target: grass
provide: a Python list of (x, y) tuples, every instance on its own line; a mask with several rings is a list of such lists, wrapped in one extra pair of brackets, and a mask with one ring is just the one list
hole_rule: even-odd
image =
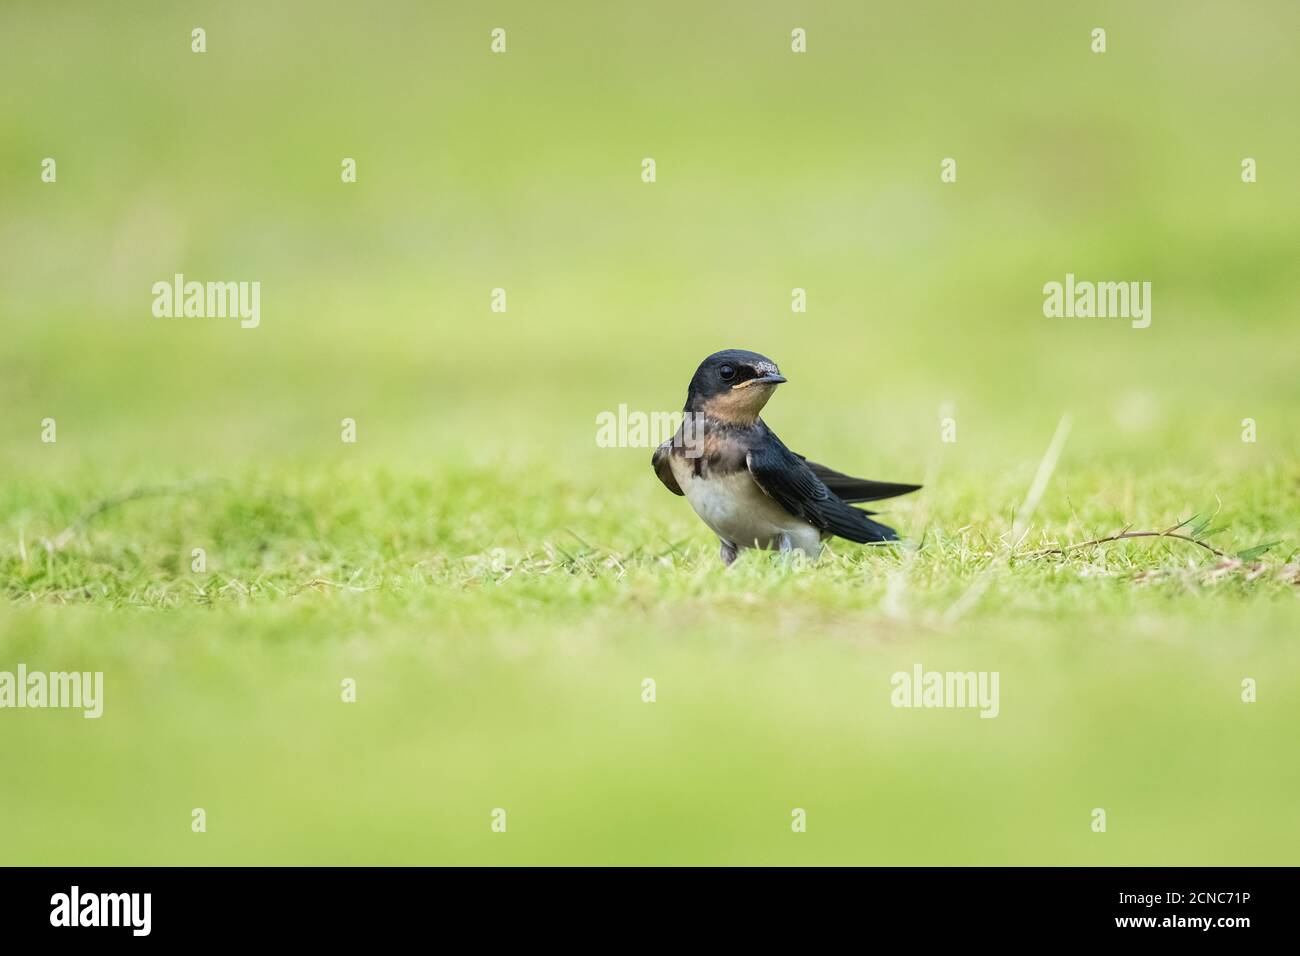
[[(330, 473), (246, 477), (138, 487), (100, 500), (27, 488), (8, 503), (11, 531), (0, 568), (13, 602), (148, 610), (275, 605), (308, 592), (367, 595), (381, 607), (400, 607), (432, 593), (440, 603), (462, 593), (488, 608), (531, 598), (563, 610), (643, 598), (647, 588), (666, 599), (687, 597), (701, 589), (798, 588), (819, 606), (871, 607), (886, 599), (899, 611), (925, 615), (943, 611), (976, 582), (992, 581), (991, 609), (1058, 609), (1082, 588), (1089, 599), (1123, 600), (1140, 587), (1167, 596), (1228, 590), (1237, 595), (1285, 594), (1295, 565), (1295, 544), (1261, 540), (1293, 516), (1296, 475), (1283, 469), (1241, 477), (1251, 509), (1212, 504), (1203, 517), (1185, 512), (1201, 476), (1186, 477), (1129, 512), (1087, 486), (1107, 474), (1084, 475), (1081, 505), (1055, 495), (1056, 513), (1015, 532), (1014, 483), (987, 475), (986, 490), (941, 484), (919, 495), (890, 502), (893, 519), (912, 534), (898, 545), (867, 549), (834, 539), (819, 562), (754, 553), (730, 573), (717, 566), (716, 543), (684, 506), (658, 489), (647, 466), (635, 477), (609, 475), (610, 491), (568, 487), (560, 476), (534, 473), (535, 488), (522, 497), (492, 469), (462, 471), (435, 479), (341, 466)], [(1181, 535), (1081, 544), (1137, 527)], [(989, 508), (988, 498), (1002, 498), (1002, 515)], [(1048, 552), (1064, 544), (1074, 548), (1066, 556)]]
[[(1104, 11), (1111, 51), (1089, 52), (1090, 18), (1025, 1), (974, 14), (958, 2), (923, 11), (807, 6), (808, 55), (788, 54), (787, 4), (641, 9), (504, 3), (492, 13), (396, 3), (390, 16), (289, 2), (256, 9), (8, 5), (0, 13), (0, 259), (0, 669), (104, 671), (105, 713), (0, 709), (0, 863), (860, 863), (1291, 864), (1300, 852), (1294, 731), (1300, 716), (1300, 445), (1293, 253), (1300, 245), (1300, 140), (1294, 122), (1296, 7), (1281, 1), (1229, 22), (1214, 6), (1167, 2)], [(725, 570), (703, 525), (652, 476), (648, 449), (595, 446), (600, 411), (677, 409), (697, 361), (722, 346), (761, 350), (788, 376), (764, 417), (794, 450), (857, 475), (927, 485), (886, 509), (904, 544), (872, 550), (839, 542), (815, 565), (752, 552)], [(150, 316), (150, 286), (175, 274), (263, 283), (261, 327)], [(1041, 288), (1066, 274), (1153, 283), (1152, 325), (1043, 318)], [(1000, 673), (1000, 713), (891, 707), (891, 675), (924, 669)], [(1171, 537), (1123, 540), (1053, 556), (1041, 549), (1180, 523), (1229, 557)], [(1074, 425), (1034, 509), (1015, 523), (1062, 415)], [(512, 31), (506, 58), (485, 53), (496, 17)], [(209, 53), (188, 52), (195, 17), (206, 21)], [(358, 183), (338, 182), (342, 156), (358, 158)], [(959, 159), (958, 183), (938, 182), (942, 157)], [(1239, 181), (1241, 157), (1259, 158), (1259, 182)], [(39, 182), (43, 156), (58, 158), (58, 183)], [(509, 289), (509, 312), (488, 311), (494, 287)], [(638, 180), (643, 156), (659, 160), (653, 187)], [(808, 312), (790, 312), (791, 288), (808, 289)], [(357, 420), (358, 442), (339, 441), (343, 418)], [(492, 809), (507, 809), (508, 832), (491, 832)], [(791, 832), (791, 809), (807, 810), (807, 833)]]
[[(727, 571), (693, 521), (640, 467), (640, 515), (546, 477), (510, 506), (550, 529), (541, 535), (485, 504), (511, 492), (492, 470), (427, 479), (341, 467), (337, 474), (221, 481), (104, 510), (52, 553), (44, 544), (79, 515), (74, 496), (39, 492), (12, 504), (2, 569), (12, 606), (3, 613), (6, 655), (33, 668), (104, 670), (107, 720), (51, 711), (6, 712), (7, 749), (25, 770), (6, 785), (6, 809), (28, 821), (7, 843), (13, 862), (330, 863), (508, 862), (1287, 863), (1298, 838), (1286, 810), (1297, 772), (1276, 750), (1297, 715), (1296, 575), (1293, 546), (1252, 562), (1226, 563), (1184, 542), (1123, 541), (1069, 557), (1030, 557), (1022, 543), (1006, 563), (1008, 520), (950, 521), (941, 512), (1000, 492), (945, 488), (896, 507), (899, 525), (926, 529), (919, 549), (840, 546), (814, 566), (753, 552)], [(893, 710), (889, 677), (920, 662), (926, 669), (999, 671), (1003, 698), (997, 720), (979, 720), (973, 711)], [(1235, 513), (1220, 545), (1247, 545), (1294, 508), (1294, 472), (1253, 480), (1254, 513)], [(1112, 506), (1078, 488), (1083, 503), (1046, 509), (1031, 541), (1082, 539), (1117, 523)], [(1139, 510), (1162, 521), (1197, 484), (1191, 479)], [(968, 614), (953, 622), (944, 615), (986, 573), (989, 586)], [(199, 805), (209, 813), (209, 833), (190, 834), (188, 812)], [(788, 831), (793, 807), (809, 811), (808, 834)], [(506, 807), (508, 834), (491, 834), (488, 813)], [(1244, 677), (1259, 681), (1259, 703), (1239, 701)], [(1093, 807), (1109, 813), (1106, 835), (1088, 830)], [(190, 571), (191, 546), (207, 548), (208, 570)], [(358, 703), (340, 702), (342, 679), (357, 680)], [(641, 702), (644, 678), (656, 680), (657, 701)]]

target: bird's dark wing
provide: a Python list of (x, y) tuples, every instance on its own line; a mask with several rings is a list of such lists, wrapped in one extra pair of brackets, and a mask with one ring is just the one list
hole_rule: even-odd
[(855, 478), (803, 458), (809, 468), (836, 496), (849, 503), (869, 502), (906, 494), (921, 489), (920, 485), (884, 482)]
[(673, 493), (680, 496), (685, 495), (676, 480), (672, 470), (670, 461), (672, 440), (670, 439), (657, 447), (652, 457), (652, 464), (657, 475), (663, 484)]
[(857, 542), (864, 543), (897, 540), (895, 530), (871, 520), (865, 512), (851, 507), (833, 493), (802, 458), (791, 452), (773, 435), (768, 435), (766, 440), (753, 446), (747, 456), (749, 471), (761, 490), (788, 512), (825, 532)]

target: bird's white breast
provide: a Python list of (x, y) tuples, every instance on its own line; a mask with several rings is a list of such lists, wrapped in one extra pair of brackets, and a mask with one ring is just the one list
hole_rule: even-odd
[(821, 532), (812, 525), (788, 513), (760, 489), (746, 469), (725, 475), (710, 475), (696, 476), (691, 461), (674, 455), (672, 462), (673, 474), (695, 512), (719, 537), (740, 547), (779, 548), (782, 536), (788, 536), (790, 545), (815, 556), (820, 552)]

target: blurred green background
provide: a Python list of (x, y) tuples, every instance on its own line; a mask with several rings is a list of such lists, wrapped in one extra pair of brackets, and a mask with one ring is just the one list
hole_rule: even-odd
[[(0, 863), (1295, 863), (1300, 845), (1294, 753), (1300, 688), (1295, 560), (1300, 474), (1298, 345), (1300, 6), (1281, 0), (1240, 6), (1193, 2), (875, 6), (828, 3), (614, 4), (17, 3), (0, 7), (0, 549), (0, 668), (104, 670), (106, 716), (0, 710)], [(887, 512), (913, 546), (876, 552), (843, 544), (814, 568), (753, 554), (725, 573), (706, 528), (652, 476), (648, 449), (595, 446), (600, 411), (678, 409), (698, 360), (725, 346), (765, 352), (789, 378), (764, 416), (793, 449), (852, 473), (928, 485)], [(890, 708), (889, 675), (920, 660), (927, 669), (1000, 671), (1001, 716)], [(261, 282), (261, 324), (152, 317), (152, 285), (180, 271), (189, 279)], [(1223, 552), (1279, 541), (1260, 561), (1224, 562), (1188, 543), (1134, 541), (1060, 560), (1027, 558), (1025, 548), (1213, 514)], [(1041, 289), (1065, 277), (1153, 283), (1153, 321), (1043, 318)], [(1005, 561), (1013, 516), (1063, 413), (1074, 424), (1019, 556)], [(960, 618), (944, 615), (976, 580), (989, 587)], [(165, 490), (88, 516), (98, 502), (145, 487)], [(190, 808), (208, 810), (208, 833), (190, 833)], [(507, 54), (489, 53), (491, 28), (507, 29)], [(808, 810), (808, 833), (790, 833), (791, 808)], [(1090, 832), (1091, 808), (1107, 808), (1109, 832)], [(358, 680), (358, 703), (339, 702), (342, 678)], [(492, 808), (508, 809), (508, 833), (489, 831)], [(1244, 677), (1259, 681), (1258, 703), (1239, 701)], [(807, 289), (807, 313), (790, 312), (791, 288)], [(342, 158), (357, 159), (358, 182), (340, 183)], [(957, 159), (957, 183), (940, 183), (942, 158)], [(808, 53), (790, 52), (792, 28), (807, 30)], [(1258, 183), (1241, 182), (1242, 158), (1258, 160)], [(340, 442), (341, 419), (357, 420), (357, 444)], [(1090, 52), (1092, 28), (1107, 29), (1107, 53)], [(57, 159), (57, 183), (40, 181), (42, 158)], [(191, 53), (192, 28), (207, 30), (207, 53)], [(495, 287), (508, 290), (506, 314), (488, 308)], [(40, 442), (44, 418), (57, 420), (58, 443)], [(641, 703), (643, 678), (658, 681), (657, 703)], [(957, 442), (940, 442), (942, 417), (956, 420)], [(656, 159), (657, 182), (640, 181), (642, 158)]]

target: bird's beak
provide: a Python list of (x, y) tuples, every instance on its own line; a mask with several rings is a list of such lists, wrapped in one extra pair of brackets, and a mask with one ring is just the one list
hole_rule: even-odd
[(732, 386), (732, 390), (744, 388), (754, 385), (761, 384), (769, 384), (774, 385), (787, 382), (787, 379), (778, 373), (770, 373), (765, 375), (751, 379), (745, 381)]

